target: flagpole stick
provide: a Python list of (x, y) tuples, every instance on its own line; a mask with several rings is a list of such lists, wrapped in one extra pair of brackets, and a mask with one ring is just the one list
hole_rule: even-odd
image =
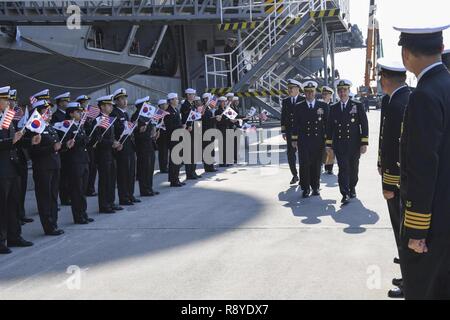
[(72, 127), (74, 123), (73, 119), (71, 123), (71, 124), (67, 130), (64, 134), (61, 140), (60, 139), (60, 143), (62, 143), (64, 139), (67, 135), (67, 134), (70, 130)]

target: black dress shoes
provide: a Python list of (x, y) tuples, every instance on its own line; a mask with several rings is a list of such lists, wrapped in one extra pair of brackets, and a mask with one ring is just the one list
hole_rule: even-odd
[(158, 173), (163, 174), (168, 174), (168, 170), (160, 170), (160, 172)]
[(388, 291), (388, 296), (389, 298), (398, 299), (404, 298), (404, 294), (402, 288), (396, 288)]
[(18, 238), (13, 240), (9, 240), (7, 241), (8, 247), (29, 247), (33, 246), (33, 243), (29, 241), (27, 241), (21, 237)]
[(45, 232), (46, 235), (51, 236), (59, 236), (65, 233), (64, 232), (64, 231), (60, 229), (54, 229), (54, 230), (47, 232)]
[(130, 200), (134, 203), (141, 203), (141, 200), (138, 199), (134, 197)]
[(98, 195), (96, 192), (90, 192), (86, 194), (86, 197), (94, 197)]
[(112, 210), (118, 211), (122, 211), (123, 209), (123, 207), (115, 205), (113, 205)]
[(403, 279), (399, 279), (395, 278), (392, 281), (392, 283), (394, 286), (401, 287), (403, 286)]
[(92, 218), (87, 218), (87, 221), (90, 223), (96, 221)]
[(319, 190), (315, 189), (314, 191), (313, 189), (312, 195), (315, 196), (320, 196), (320, 194)]
[(121, 201), (118, 203), (122, 206), (130, 206), (134, 205), (133, 201), (129, 200), (125, 200), (127, 201)]
[(299, 179), (298, 176), (294, 176), (291, 181), (290, 184), (293, 185), (297, 183), (298, 181), (299, 183)]
[(103, 208), (99, 210), (99, 213), (108, 214), (113, 214), (117, 212), (112, 208)]
[(90, 223), (86, 220), (84, 219), (81, 220), (78, 220), (74, 221), (74, 224), (83, 225)]
[(394, 258), (393, 262), (395, 263), (393, 264), (400, 264), (400, 259), (398, 258)]
[(350, 200), (350, 197), (348, 195), (344, 195), (341, 201), (342, 206), (343, 205), (345, 205), (349, 204)]
[(305, 198), (309, 198), (311, 193), (312, 192), (308, 189), (306, 190), (304, 190), (302, 195), (304, 199)]
[(199, 179), (195, 176), (187, 176), (187, 178), (185, 179), (190, 180), (195, 180)]
[(182, 183), (178, 182), (176, 183), (172, 183), (171, 182), (170, 187), (181, 187), (184, 185)]
[(3, 244), (0, 244), (0, 254), (9, 254), (13, 252), (7, 247)]
[(21, 222), (26, 223), (30, 223), (34, 222), (34, 219), (26, 217), (25, 217), (21, 219)]

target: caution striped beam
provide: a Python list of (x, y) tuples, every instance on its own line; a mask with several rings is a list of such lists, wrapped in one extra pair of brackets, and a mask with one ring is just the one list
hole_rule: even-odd
[(264, 10), (266, 14), (270, 14), (274, 12), (276, 10), (277, 13), (279, 13), (283, 12), (284, 9), (283, 0), (265, 0), (265, 5)]
[[(243, 22), (229, 23), (219, 24), (217, 25), (219, 30), (222, 31), (229, 31), (246, 30), (246, 29), (250, 30), (254, 29), (265, 23), (262, 21), (254, 21), (252, 22)], [(289, 17), (285, 19), (278, 19), (277, 24), (278, 26), (285, 25), (283, 26), (295, 25), (300, 23), (302, 19), (302, 17), (298, 17), (292, 18), (293, 17)]]
[[(288, 95), (288, 90), (270, 89), (272, 90), (258, 90), (252, 91), (234, 92), (235, 96), (242, 97), (242, 98), (247, 97), (260, 97), (279, 96)], [(227, 94), (228, 93), (232, 92), (232, 88), (208, 88), (206, 91), (212, 94), (218, 95), (218, 96)]]
[(340, 9), (329, 9), (329, 10), (311, 11), (310, 14), (311, 18), (316, 18), (314, 19), (320, 18), (335, 17), (340, 15)]

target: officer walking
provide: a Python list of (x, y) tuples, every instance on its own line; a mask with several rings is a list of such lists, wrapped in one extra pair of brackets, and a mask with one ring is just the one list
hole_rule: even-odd
[(301, 103), (304, 99), (300, 95), (301, 83), (292, 79), (288, 79), (288, 87), (289, 97), (282, 101), (281, 120), (281, 130), (283, 138), (287, 143), (287, 153), (289, 166), (293, 177), (290, 183), (291, 185), (295, 184), (299, 182), (298, 172), (296, 163), (297, 151), (293, 146), (293, 142), (292, 138), (294, 127), (294, 123), (295, 113), (298, 109)]
[(303, 192), (303, 198), (308, 198), (311, 194), (311, 188), (313, 196), (320, 196), (320, 180), (323, 152), (325, 147), (326, 127), (328, 112), (328, 106), (326, 103), (316, 100), (316, 95), (318, 84), (313, 81), (308, 81), (303, 84), (303, 91), (305, 92), (306, 100), (302, 102), (294, 113), (294, 127), (292, 131), (292, 147), (299, 149), (300, 167), (300, 179)]
[(448, 163), (450, 163), (450, 75), (448, 69), (442, 63), (441, 56), (443, 49), (443, 32), (449, 25), (440, 27), (422, 28), (394, 28), (401, 32), (399, 45), (402, 46), (402, 54), (403, 62), (407, 70), (415, 74), (418, 80), (417, 86), (410, 96), (405, 112), (400, 147), (400, 160), (401, 166), (400, 177), (400, 193), (403, 207), (402, 226), (400, 233), (400, 262), (403, 279), (403, 288), (406, 299), (450, 299), (450, 278), (449, 274), (450, 256), (450, 217), (449, 213), (450, 201), (450, 173)]
[[(404, 112), (409, 100), (411, 92), (410, 88), (405, 84), (406, 78), (406, 70), (401, 62), (390, 61), (383, 58), (378, 60), (379, 73), (381, 77), (381, 86), (387, 98), (384, 97), (381, 112), (379, 147), (379, 156), (378, 169), (382, 178), (383, 195), (387, 202), (389, 212), (397, 248), (399, 248), (400, 242), (400, 227), (401, 223), (400, 202), (400, 189), (399, 143)], [(403, 298), (402, 285), (402, 279), (394, 279), (393, 282), (398, 288), (389, 291), (388, 296), (392, 298)]]
[(11, 253), (10, 247), (26, 247), (34, 245), (30, 242), (25, 240), (21, 237), (21, 226), (18, 219), (19, 211), (19, 195), (20, 185), (18, 172), (16, 164), (18, 160), (16, 145), (19, 144), (23, 137), (23, 133), (15, 131), (14, 126), (10, 123), (7, 128), (3, 128), (7, 123), (6, 115), (9, 105), (9, 94), (10, 86), (0, 88), (0, 119), (2, 119), (2, 126), (0, 126), (0, 254), (7, 254)]
[(133, 133), (129, 138), (123, 141), (119, 141), (125, 127), (130, 120), (130, 118), (127, 112), (128, 103), (127, 98), (128, 96), (125, 89), (121, 88), (114, 92), (114, 100), (115, 104), (111, 116), (116, 118), (114, 129), (116, 140), (123, 144), (121, 149), (116, 149), (117, 171), (117, 185), (120, 205), (130, 206), (142, 201), (134, 197), (134, 191), (136, 171), (136, 159)]
[(350, 199), (356, 197), (356, 192), (355, 188), (358, 182), (359, 160), (361, 155), (366, 153), (369, 140), (368, 135), (369, 130), (367, 116), (361, 103), (349, 99), (350, 89), (352, 83), (348, 80), (337, 80), (336, 85), (340, 101), (331, 106), (327, 128), (327, 138), (326, 145), (328, 149), (332, 149), (337, 158), (339, 169), (338, 180), (340, 191), (343, 197), (341, 202), (344, 206), (349, 203)]

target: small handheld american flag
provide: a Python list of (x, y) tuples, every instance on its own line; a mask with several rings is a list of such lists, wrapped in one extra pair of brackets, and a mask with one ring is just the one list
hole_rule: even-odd
[(98, 117), (100, 113), (100, 109), (96, 106), (89, 106), (87, 109), (86, 116), (87, 114), (87, 118), (92, 119), (94, 119)]
[(1, 125), (1, 129), (9, 129), (11, 123), (13, 119), (16, 112), (12, 109), (10, 109), (8, 108), (3, 114), (3, 115), (0, 121)]
[(20, 121), (24, 115), (24, 111), (20, 107), (16, 107), (14, 108), (15, 114), (13, 120), (14, 121)]
[(32, 95), (29, 99), (31, 105), (32, 105), (36, 102), (39, 101), (33, 96)]
[(107, 129), (111, 126), (115, 119), (115, 118), (112, 117), (102, 116), (98, 125), (98, 126), (102, 128)]
[(165, 111), (161, 109), (159, 109), (153, 114), (152, 119), (153, 119), (157, 121), (158, 121), (164, 118), (165, 116), (170, 114), (170, 113)]

